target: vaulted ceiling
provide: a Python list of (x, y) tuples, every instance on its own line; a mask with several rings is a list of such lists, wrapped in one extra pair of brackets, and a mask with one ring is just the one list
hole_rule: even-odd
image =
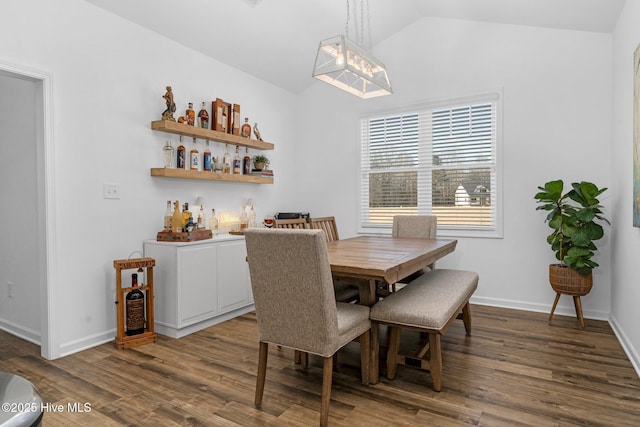
[[(311, 74), (319, 41), (343, 33), (347, 17), (347, 0), (106, 0), (84, 0), (165, 36), (202, 53), (294, 93), (300, 92), (313, 82)], [(366, 31), (363, 40), (372, 44), (374, 55), (376, 44), (423, 17), (435, 17), (493, 22), (574, 30), (610, 33), (614, 27), (625, 0), (369, 0), (369, 25), (365, 24), (371, 31), (370, 38)], [(351, 18), (350, 33), (352, 40), (360, 36), (360, 16), (360, 0), (350, 0)]]

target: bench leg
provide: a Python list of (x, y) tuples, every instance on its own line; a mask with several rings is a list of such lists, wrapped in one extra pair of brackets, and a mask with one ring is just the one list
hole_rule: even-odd
[(433, 383), (433, 387), (435, 391), (440, 391), (442, 382), (442, 361), (441, 348), (440, 335), (436, 333), (429, 333), (430, 353), (429, 364)]
[(401, 328), (397, 327), (389, 326), (390, 330), (390, 334), (387, 355), (387, 378), (391, 380), (395, 378), (397, 365), (397, 359), (399, 348)]
[(468, 336), (471, 332), (471, 323), (472, 325), (471, 316), (471, 308), (469, 302), (467, 302), (464, 306), (462, 310), (462, 317), (464, 325), (467, 334)]
[[(379, 380), (379, 325), (376, 323), (372, 323), (371, 331), (370, 368), (370, 384), (377, 384)], [(363, 351), (362, 347), (360, 351)]]
[(370, 340), (371, 332), (367, 331), (361, 335), (359, 340), (361, 357), (361, 380), (363, 385), (368, 385), (370, 381), (370, 373), (371, 363), (370, 359), (371, 355), (371, 344)]

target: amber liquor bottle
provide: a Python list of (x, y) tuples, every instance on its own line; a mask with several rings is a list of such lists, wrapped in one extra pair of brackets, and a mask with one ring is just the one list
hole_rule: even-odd
[(144, 332), (145, 326), (145, 315), (144, 311), (145, 299), (144, 293), (139, 289), (137, 279), (138, 275), (135, 272), (132, 276), (132, 291), (128, 292), (125, 298), (126, 308), (126, 324), (127, 330), (126, 334), (129, 336), (140, 334)]
[(186, 111), (186, 118), (185, 116), (188, 125), (194, 126), (195, 124), (195, 112), (193, 108), (193, 103), (188, 103), (188, 107)]
[(177, 148), (177, 168), (180, 168), (185, 169), (186, 163), (186, 151), (184, 145), (183, 146), (182, 136), (180, 136), (180, 144)]
[(206, 109), (206, 107), (205, 102), (202, 102), (201, 109), (198, 114), (198, 118), (199, 126), (202, 128), (208, 129), (209, 125), (209, 115)]
[(252, 130), (251, 126), (249, 123), (249, 119), (247, 118), (245, 118), (245, 123), (242, 125), (241, 130), (241, 136), (246, 138), (250, 138)]

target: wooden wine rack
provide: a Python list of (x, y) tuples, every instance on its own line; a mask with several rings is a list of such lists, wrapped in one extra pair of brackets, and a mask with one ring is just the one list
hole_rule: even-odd
[[(157, 336), (154, 330), (154, 303), (153, 280), (153, 268), (155, 265), (155, 259), (151, 258), (135, 258), (137, 259), (118, 260), (114, 260), (114, 267), (116, 270), (116, 300), (117, 334), (115, 339), (115, 343), (118, 348), (123, 349), (132, 347), (144, 344), (156, 342)], [(145, 310), (146, 314), (145, 331), (140, 334), (129, 336), (126, 335), (125, 324), (125, 302), (126, 294), (135, 288), (130, 287), (122, 288), (122, 270), (137, 269), (140, 268), (146, 268), (147, 274), (146, 282), (136, 288), (145, 292)]]

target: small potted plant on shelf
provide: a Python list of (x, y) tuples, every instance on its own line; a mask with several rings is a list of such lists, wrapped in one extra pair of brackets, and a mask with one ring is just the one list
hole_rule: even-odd
[(551, 286), (556, 292), (556, 298), (549, 319), (551, 319), (559, 298), (561, 294), (572, 295), (580, 322), (584, 326), (579, 297), (586, 295), (590, 292), (592, 285), (592, 269), (600, 266), (593, 259), (597, 248), (593, 241), (601, 239), (604, 235), (604, 228), (597, 222), (605, 222), (610, 225), (608, 220), (602, 216), (602, 207), (597, 197), (608, 188), (599, 189), (595, 184), (585, 181), (571, 183), (572, 189), (563, 194), (563, 188), (564, 184), (562, 180), (554, 180), (546, 183), (534, 197), (539, 205), (536, 209), (548, 211), (546, 219), (553, 231), (547, 236), (547, 240), (560, 263), (549, 265), (549, 278)]
[(269, 160), (266, 156), (262, 155), (255, 155), (252, 159), (254, 167), (254, 169), (258, 170), (262, 170), (268, 166), (270, 162)]

